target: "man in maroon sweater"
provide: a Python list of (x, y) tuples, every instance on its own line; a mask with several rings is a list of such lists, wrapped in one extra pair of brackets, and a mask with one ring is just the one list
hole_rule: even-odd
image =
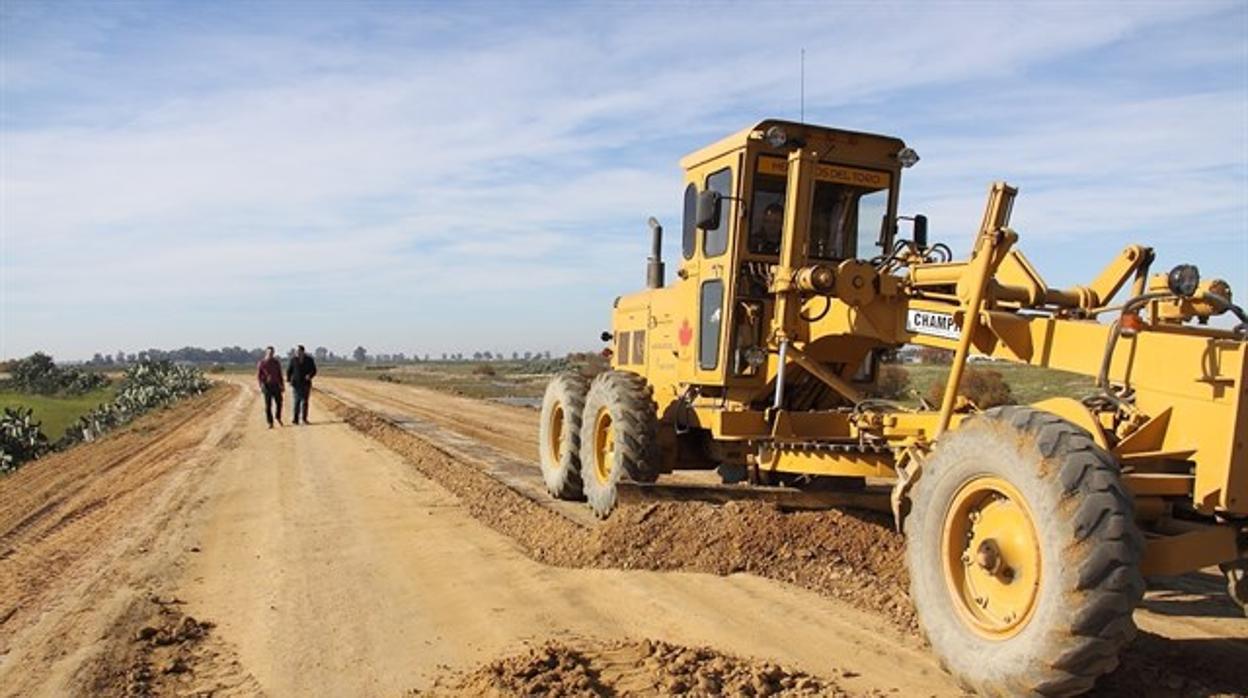
[(265, 400), (265, 414), (269, 429), (273, 428), (274, 418), (273, 403), (276, 402), (276, 420), (278, 424), (283, 424), (281, 415), (284, 386), (283, 374), (280, 360), (276, 358), (274, 348), (270, 346), (266, 348), (264, 356), (257, 365), (257, 377), (261, 391)]

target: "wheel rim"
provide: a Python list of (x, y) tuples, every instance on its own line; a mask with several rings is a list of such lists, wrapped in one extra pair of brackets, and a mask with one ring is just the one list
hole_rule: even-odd
[(608, 483), (614, 462), (615, 446), (613, 423), (609, 410), (603, 408), (596, 417), (595, 422), (594, 453), (595, 457), (594, 468), (595, 475), (600, 483)]
[(562, 405), (557, 403), (552, 410), (550, 418), (550, 424), (548, 444), (549, 454), (549, 459), (552, 464), (558, 464), (562, 462), (562, 449), (564, 418), (564, 411)]
[(1001, 478), (984, 476), (972, 479), (962, 486), (954, 498), (944, 520), (942, 542), (942, 556), (946, 581), (960, 616), (978, 633), (992, 639), (1005, 639), (1021, 631), (1034, 612), (1039, 591), (1041, 555), (1033, 517), (1024, 499), (1015, 487)]

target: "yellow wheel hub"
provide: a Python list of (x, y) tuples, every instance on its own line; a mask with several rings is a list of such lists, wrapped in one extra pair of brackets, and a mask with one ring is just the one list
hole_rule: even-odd
[(1016, 487), (1001, 478), (984, 476), (971, 479), (959, 489), (945, 516), (942, 539), (942, 557), (946, 581), (960, 615), (980, 634), (993, 639), (1004, 639), (1020, 632), (1034, 612), (1039, 589), (1041, 554), (1033, 516)]
[(564, 413), (562, 404), (556, 404), (553, 409), (550, 418), (551, 422), (550, 424), (548, 444), (550, 462), (555, 463), (561, 463), (561, 458), (562, 436), (564, 424)]
[(594, 440), (594, 472), (599, 482), (605, 484), (609, 482), (611, 470), (614, 466), (615, 454), (615, 444), (613, 422), (609, 410), (603, 407), (595, 419)]

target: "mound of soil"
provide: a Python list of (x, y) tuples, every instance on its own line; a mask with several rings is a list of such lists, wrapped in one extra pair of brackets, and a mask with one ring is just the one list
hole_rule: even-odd
[(447, 696), (641, 696), (645, 695), (732, 696), (847, 696), (872, 695), (846, 691), (833, 680), (814, 676), (771, 663), (751, 660), (720, 653), (708, 648), (689, 648), (658, 641), (646, 640), (638, 642), (588, 643), (578, 648), (560, 643), (549, 643), (520, 654), (499, 659), (470, 672), (450, 675), (437, 680), (430, 691), (414, 695)]
[(732, 502), (719, 506), (693, 502), (676, 502), (621, 508), (591, 533), (592, 550), (598, 563), (620, 568), (675, 569), (724, 574), (746, 572), (788, 582), (880, 611), (905, 629), (917, 629), (907, 591), (909, 583), (904, 561), (904, 539), (892, 529), (891, 519), (869, 512), (830, 511), (790, 513), (760, 502)]
[(112, 645), (113, 654), (97, 666), (93, 688), (101, 694), (135, 696), (172, 695), (186, 693), (194, 680), (197, 667), (211, 654), (206, 643), (215, 624), (196, 619), (180, 610), (183, 602), (177, 599), (153, 596), (137, 603), (116, 628), (117, 633), (126, 633), (129, 637), (118, 637)]
[(904, 566), (904, 539), (892, 529), (891, 520), (876, 514), (839, 511), (784, 513), (772, 505), (756, 502), (733, 502), (720, 506), (697, 502), (674, 502), (620, 507), (606, 522), (588, 529), (521, 495), (470, 464), (461, 462), (368, 411), (335, 405), (340, 415), (351, 425), (406, 457), (420, 472), (457, 495), (475, 518), (515, 540), (533, 559), (556, 566), (690, 571), (720, 574), (747, 572), (800, 586), (880, 612), (909, 633), (918, 631), (908, 594), (908, 578)]

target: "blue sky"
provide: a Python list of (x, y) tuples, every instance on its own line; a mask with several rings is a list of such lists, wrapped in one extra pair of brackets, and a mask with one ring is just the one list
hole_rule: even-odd
[[(65, 359), (151, 347), (291, 344), (425, 353), (595, 348), (613, 297), (642, 285), (650, 214), (679, 230), (680, 155), (765, 117), (797, 117), (799, 46), (806, 48), (806, 116), (809, 121), (901, 136), (923, 156), (903, 181), (902, 210), (930, 215), (933, 235), (963, 254), (978, 224), (989, 182), (1002, 178), (1021, 188), (1013, 220), (1025, 250), (1052, 286), (1085, 282), (1126, 243), (1153, 244), (1163, 266), (1190, 260), (1248, 297), (1248, 3), (805, 3), (801, 4), (449, 3), (68, 3), (0, 1), (0, 356), (13, 357), (41, 348)], [(666, 258), (676, 260), (678, 241), (669, 233)]]

